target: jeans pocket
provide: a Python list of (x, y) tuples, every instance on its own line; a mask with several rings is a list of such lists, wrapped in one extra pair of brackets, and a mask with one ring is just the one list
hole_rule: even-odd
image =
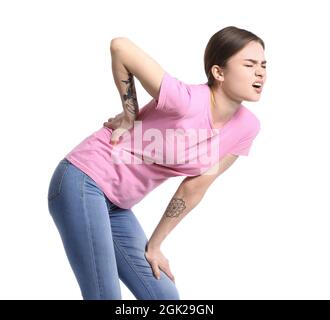
[(48, 191), (48, 201), (52, 200), (57, 197), (60, 193), (61, 192), (62, 182), (65, 174), (70, 164), (66, 159), (64, 159), (59, 162), (51, 178)]

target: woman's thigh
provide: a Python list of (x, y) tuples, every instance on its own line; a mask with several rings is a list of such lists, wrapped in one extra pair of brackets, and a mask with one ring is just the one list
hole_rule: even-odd
[(121, 299), (120, 286), (112, 235), (106, 200), (103, 193), (91, 178), (76, 167), (66, 160), (62, 160), (55, 170), (50, 183), (48, 194), (48, 202), (49, 210), (61, 237), (66, 254), (80, 287), (82, 295), (84, 299)]
[(146, 247), (148, 240), (140, 224), (132, 210), (120, 208), (112, 203), (107, 199), (113, 239), (116, 258), (119, 276), (123, 283), (127, 286), (137, 299), (142, 300), (179, 300), (179, 293), (173, 281), (162, 271), (160, 281), (154, 277), (151, 266), (144, 256)]

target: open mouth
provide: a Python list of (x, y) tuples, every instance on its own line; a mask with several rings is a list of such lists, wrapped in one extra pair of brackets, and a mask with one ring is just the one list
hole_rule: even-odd
[(256, 89), (254, 90), (258, 93), (261, 93), (262, 91), (262, 85), (258, 86), (259, 85), (251, 85)]

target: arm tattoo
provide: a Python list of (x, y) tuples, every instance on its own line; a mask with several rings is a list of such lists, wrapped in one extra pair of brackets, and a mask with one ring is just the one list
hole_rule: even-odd
[(136, 91), (135, 87), (133, 74), (130, 71), (128, 74), (128, 80), (120, 80), (123, 82), (127, 85), (126, 92), (126, 94), (123, 94), (124, 107), (125, 107), (127, 111), (135, 116), (137, 115), (139, 110), (138, 103), (136, 95)]
[(180, 215), (186, 207), (184, 200), (181, 198), (175, 198), (173, 197), (170, 202), (166, 209), (165, 214), (168, 217), (176, 217)]

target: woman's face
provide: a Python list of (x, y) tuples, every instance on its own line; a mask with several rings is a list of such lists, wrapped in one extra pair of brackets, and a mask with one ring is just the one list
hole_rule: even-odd
[[(258, 101), (261, 95), (266, 79), (266, 65), (263, 47), (257, 41), (251, 41), (240, 51), (233, 56), (228, 61), (227, 66), (224, 70), (224, 80), (222, 84), (222, 88), (231, 99), (239, 101)], [(262, 85), (261, 90), (259, 90), (252, 86), (256, 81), (260, 81)]]

